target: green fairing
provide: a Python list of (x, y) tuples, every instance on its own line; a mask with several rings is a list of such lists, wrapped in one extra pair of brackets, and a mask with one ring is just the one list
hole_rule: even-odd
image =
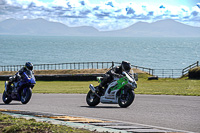
[(115, 90), (120, 89), (128, 83), (128, 79), (125, 77), (121, 78), (117, 81), (118, 84), (112, 88), (111, 87), (111, 91)]
[(97, 77), (98, 82), (101, 83), (102, 82), (100, 78), (102, 77)]

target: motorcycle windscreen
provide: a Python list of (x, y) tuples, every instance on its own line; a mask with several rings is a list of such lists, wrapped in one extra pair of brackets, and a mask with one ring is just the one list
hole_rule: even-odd
[(125, 71), (125, 74), (129, 81), (132, 82), (134, 81)]
[(36, 84), (35, 77), (33, 76), (30, 81), (31, 84)]
[(31, 84), (35, 84), (36, 83), (35, 78), (32, 72), (33, 71), (27, 70), (29, 71), (24, 72), (25, 78), (25, 80), (29, 81)]

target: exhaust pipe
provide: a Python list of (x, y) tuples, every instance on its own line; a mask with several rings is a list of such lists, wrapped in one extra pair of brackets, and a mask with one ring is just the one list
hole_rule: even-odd
[(90, 84), (89, 87), (92, 92), (98, 97), (100, 98), (100, 97), (96, 92), (96, 90), (92, 84)]

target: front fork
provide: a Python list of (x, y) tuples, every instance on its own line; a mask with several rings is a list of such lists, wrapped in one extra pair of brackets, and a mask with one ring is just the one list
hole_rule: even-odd
[(8, 92), (10, 88), (11, 90), (11, 84), (9, 84), (9, 81), (5, 81), (5, 91), (8, 96)]
[(99, 93), (98, 95), (95, 88), (91, 83), (89, 87), (90, 89), (96, 96), (100, 98)]
[(128, 90), (123, 88), (122, 90), (121, 88), (121, 92), (120, 96), (122, 100), (126, 100), (128, 93), (127, 92)]
[(7, 87), (8, 81), (5, 81), (5, 91), (7, 95)]

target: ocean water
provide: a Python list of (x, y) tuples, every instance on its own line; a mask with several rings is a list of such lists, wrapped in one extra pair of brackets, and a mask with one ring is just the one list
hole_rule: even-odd
[(106, 37), (67, 37), (45, 36), (0, 36), (0, 66), (9, 65), (21, 65), (28, 61), (32, 62), (34, 64), (59, 63), (83, 62), (112, 61), (120, 62), (123, 60), (129, 61), (134, 65), (156, 69), (181, 69), (186, 67), (200, 60), (200, 38), (140, 38)]

